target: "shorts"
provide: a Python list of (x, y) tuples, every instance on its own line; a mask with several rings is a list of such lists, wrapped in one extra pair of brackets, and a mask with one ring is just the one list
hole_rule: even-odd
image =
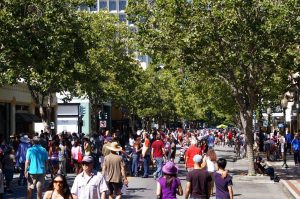
[(28, 180), (27, 178), (28, 185), (28, 189), (34, 189), (36, 185), (37, 190), (42, 191), (45, 181), (45, 178), (46, 174), (28, 174)]
[(121, 190), (123, 185), (123, 183), (120, 183), (108, 182), (108, 186), (110, 193), (111, 194), (115, 193), (117, 195), (121, 194)]

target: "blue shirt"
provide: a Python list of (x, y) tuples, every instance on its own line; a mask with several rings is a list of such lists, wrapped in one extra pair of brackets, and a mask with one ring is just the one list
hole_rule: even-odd
[(27, 150), (26, 159), (27, 160), (30, 162), (29, 165), (28, 173), (33, 174), (45, 174), (46, 172), (46, 162), (48, 159), (48, 155), (46, 149), (44, 148), (40, 145), (33, 145), (32, 147)]
[(292, 134), (291, 133), (287, 133), (285, 136), (286, 141), (287, 143), (291, 143), (292, 141)]
[(293, 139), (291, 145), (292, 145), (292, 149), (295, 151), (298, 150), (299, 152), (300, 148), (300, 139), (299, 138), (297, 139)]
[(16, 155), (17, 159), (17, 163), (25, 163), (27, 150), (32, 146), (28, 143), (21, 142), (18, 147)]

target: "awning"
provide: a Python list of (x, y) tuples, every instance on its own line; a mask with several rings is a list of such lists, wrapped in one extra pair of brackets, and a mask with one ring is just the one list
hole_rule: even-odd
[(16, 121), (21, 120), (19, 121), (28, 122), (42, 122), (41, 118), (40, 118), (37, 116), (33, 114), (29, 113), (16, 113)]

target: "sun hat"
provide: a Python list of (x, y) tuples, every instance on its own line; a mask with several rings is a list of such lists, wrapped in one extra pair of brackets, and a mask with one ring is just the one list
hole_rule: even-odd
[(82, 162), (83, 163), (93, 163), (94, 161), (92, 156), (89, 156), (87, 155), (83, 157)]
[(116, 142), (112, 142), (109, 146), (105, 146), (108, 147), (106, 148), (112, 151), (121, 151), (122, 149), (121, 145), (120, 147), (119, 144)]
[(167, 162), (163, 167), (162, 169), (163, 173), (168, 174), (176, 174), (178, 171), (178, 167), (175, 163), (171, 162)]
[(194, 163), (200, 163), (202, 159), (202, 156), (198, 154), (194, 156), (193, 159)]
[(20, 138), (20, 141), (25, 143), (29, 143), (30, 141), (29, 137), (27, 136), (29, 135), (24, 135), (24, 136)]

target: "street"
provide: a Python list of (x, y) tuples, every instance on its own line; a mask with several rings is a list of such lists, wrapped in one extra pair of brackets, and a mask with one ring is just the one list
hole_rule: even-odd
[[(227, 167), (233, 177), (233, 182), (234, 198), (241, 199), (255, 199), (259, 198), (276, 199), (283, 199), (288, 198), (283, 191), (280, 183), (275, 183), (269, 180), (269, 177), (263, 176), (253, 176), (255, 177), (246, 176), (247, 170), (247, 160), (245, 159), (235, 161), (235, 155), (232, 148), (216, 146), (215, 149), (219, 158), (221, 157), (226, 158), (228, 162)], [(155, 193), (156, 189), (156, 185), (155, 181), (152, 177), (148, 178), (133, 177), (129, 177), (129, 185), (127, 189), (123, 198), (146, 198), (152, 199), (156, 198)], [(26, 187), (17, 185), (17, 181), (18, 180), (14, 179), (13, 184), (13, 189), (14, 193), (5, 195), (4, 198), (11, 199), (17, 199), (26, 198)], [(182, 183), (183, 189), (185, 189), (185, 180), (186, 172), (183, 164), (179, 164), (180, 169), (178, 175)], [(67, 178), (70, 188), (75, 177), (73, 174), (68, 174)], [(48, 183), (50, 179), (48, 174), (46, 182)], [(183, 196), (179, 196), (178, 199), (184, 198)], [(34, 199), (36, 195), (34, 191), (33, 197)]]

